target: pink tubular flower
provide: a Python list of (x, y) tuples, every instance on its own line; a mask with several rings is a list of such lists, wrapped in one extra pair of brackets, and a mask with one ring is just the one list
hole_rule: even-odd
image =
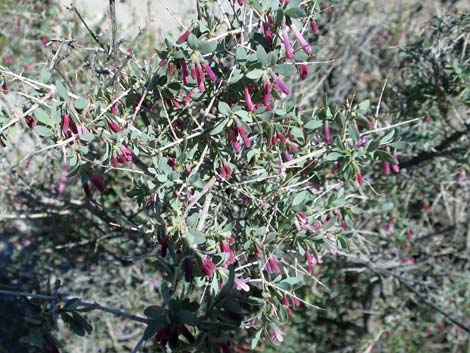
[(108, 120), (108, 125), (111, 130), (116, 133), (117, 133), (123, 130), (124, 129), (120, 127), (117, 123), (112, 120)]
[(201, 93), (205, 92), (205, 83), (204, 85), (205, 78), (204, 73), (202, 67), (199, 62), (196, 62), (195, 67), (197, 83), (198, 83), (198, 88)]
[(253, 111), (255, 110), (255, 106), (252, 101), (252, 100), (248, 87), (244, 87), (244, 95), (246, 103), (247, 109), (249, 111)]
[(324, 139), (325, 143), (329, 144), (331, 140), (329, 124), (328, 120), (325, 120), (324, 127)]
[(300, 79), (303, 80), (305, 80), (308, 76), (308, 68), (307, 64), (301, 64), (299, 68)]
[(238, 153), (241, 151), (241, 147), (239, 142), (238, 141), (238, 130), (236, 129), (231, 129), (230, 133), (230, 137), (231, 139), (232, 145), (235, 151)]
[(267, 20), (263, 21), (262, 25), (263, 25), (264, 34), (265, 38), (269, 44), (270, 45), (272, 45), (274, 36), (272, 31), (271, 30), (271, 23), (272, 19), (269, 15), (267, 18)]
[(25, 118), (25, 121), (28, 126), (32, 129), (37, 125), (37, 123), (36, 119), (29, 115), (28, 114)]
[(124, 164), (128, 163), (132, 161), (133, 157), (132, 151), (127, 147), (123, 145), (120, 148), (120, 152), (121, 152), (117, 157), (117, 161)]
[(183, 77), (183, 82), (184, 84), (188, 84), (189, 82), (189, 73), (187, 65), (184, 59), (182, 59), (179, 61)]
[(216, 265), (212, 262), (210, 258), (208, 256), (204, 258), (202, 263), (201, 270), (206, 277), (212, 278), (213, 274), (213, 273), (216, 269)]
[(412, 235), (413, 235), (411, 230), (409, 229), (407, 229), (406, 232), (407, 239), (410, 240), (412, 239)]
[(217, 77), (213, 70), (211, 68), (208, 63), (204, 62), (203, 65), (204, 70), (207, 74), (210, 80), (212, 81), (216, 81)]
[(228, 260), (224, 263), (223, 267), (226, 268), (234, 261), (235, 257), (233, 252), (230, 247), (230, 245), (226, 242), (221, 242), (220, 244), (220, 248), (221, 252), (228, 253), (229, 255), (229, 256)]
[(285, 336), (285, 333), (278, 328), (279, 327), (274, 327), (271, 333), (271, 340), (276, 341), (282, 342), (283, 340), (283, 336)]
[(248, 279), (235, 278), (234, 281), (234, 285), (237, 290), (242, 290), (249, 293), (250, 289), (247, 283), (248, 281)]
[(100, 191), (102, 194), (105, 190), (105, 185), (100, 174), (96, 171), (92, 173), (92, 174), (90, 177), (90, 181), (96, 189)]
[(242, 125), (238, 125), (237, 128), (238, 134), (241, 136), (244, 143), (247, 148), (249, 148), (251, 145), (251, 143), (249, 139), (245, 130)]
[(9, 89), (5, 81), (2, 86), (2, 90), (3, 94), (7, 95), (9, 91)]
[(309, 251), (307, 251), (305, 257), (306, 257), (307, 265), (307, 270), (310, 274), (312, 272), (313, 268), (317, 265), (317, 261), (316, 257), (312, 255)]
[(283, 155), (284, 153), (284, 157), (286, 161), (290, 161), (292, 160), (292, 156), (290, 154), (287, 149), (285, 149)]
[(291, 23), (290, 28), (294, 34), (294, 35), (299, 43), (306, 54), (311, 55), (312, 53), (312, 49), (310, 45), (304, 37), (296, 27), (295, 24)]
[(282, 38), (285, 49), (286, 57), (289, 59), (293, 59), (294, 57), (294, 50), (291, 44), (288, 36), (287, 29), (285, 25), (285, 23), (283, 23), (282, 26)]
[(279, 78), (277, 77), (276, 76), (275, 81), (277, 85), (281, 90), (281, 91), (287, 95), (290, 94), (290, 88)]
[(225, 163), (221, 166), (220, 173), (222, 177), (222, 178), (227, 179), (227, 180), (231, 178), (232, 174), (232, 170), (229, 164)]
[(390, 163), (388, 161), (384, 161), (384, 173), (385, 175), (389, 175), (390, 173)]
[(118, 115), (119, 112), (118, 103), (116, 103), (112, 106), (111, 110), (112, 114), (117, 115)]
[(177, 43), (178, 44), (182, 44), (187, 41), (188, 38), (190, 34), (190, 31), (186, 30), (188, 31), (186, 31), (178, 38)]
[(291, 315), (292, 313), (292, 309), (290, 307), (290, 303), (286, 295), (284, 295), (283, 298), (283, 303), (285, 308), (288, 315)]
[(62, 127), (61, 129), (63, 134), (66, 135), (66, 134), (69, 129), (70, 123), (70, 119), (68, 114), (64, 114), (62, 117)]
[(278, 265), (277, 261), (274, 256), (270, 256), (266, 264), (266, 269), (268, 273), (278, 273), (278, 274), (282, 272)]
[(315, 20), (311, 19), (313, 20), (310, 20), (310, 26), (313, 33), (316, 34), (320, 31), (319, 30)]
[(232, 351), (230, 347), (231, 345), (230, 341), (226, 341), (228, 342), (223, 342), (217, 343), (222, 352), (223, 353), (232, 353)]
[(363, 183), (363, 178), (362, 174), (360, 170), (358, 170), (356, 176), (357, 181), (360, 187)]
[(270, 100), (272, 88), (272, 85), (270, 81), (265, 81), (264, 84), (263, 100), (263, 104), (266, 106), (270, 106)]

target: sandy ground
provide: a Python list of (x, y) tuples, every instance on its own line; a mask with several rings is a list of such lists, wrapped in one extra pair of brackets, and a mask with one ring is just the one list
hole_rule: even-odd
[[(116, 0), (116, 14), (118, 22), (126, 35), (135, 35), (141, 29), (146, 29), (151, 31), (172, 32), (182, 29), (179, 22), (182, 22), (185, 26), (189, 26), (195, 17), (194, 4), (195, 1), (187, 0)], [(104, 13), (108, 10), (109, 4), (109, 0), (59, 0), (64, 5), (68, 5), (73, 4), (83, 13), (86, 20), (93, 24), (101, 19)]]

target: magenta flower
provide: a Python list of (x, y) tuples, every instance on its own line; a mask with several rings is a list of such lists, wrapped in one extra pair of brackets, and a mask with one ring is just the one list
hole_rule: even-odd
[(190, 31), (186, 31), (178, 38), (177, 43), (178, 44), (182, 44), (187, 41), (188, 38), (190, 34)]
[(204, 258), (202, 263), (201, 270), (206, 277), (212, 278), (213, 274), (213, 273), (216, 269), (216, 265), (212, 262), (210, 258), (208, 256)]
[(232, 145), (235, 151), (238, 153), (241, 151), (241, 147), (239, 142), (238, 141), (238, 130), (236, 129), (231, 129), (230, 133), (230, 137), (231, 139)]
[(320, 31), (319, 30), (315, 20), (312, 19), (310, 22), (310, 26), (313, 33), (316, 34)]
[(114, 132), (117, 133), (123, 130), (123, 128), (122, 128), (115, 122), (111, 120), (109, 120), (108, 123), (109, 128)]
[(265, 81), (264, 84), (263, 103), (266, 106), (270, 106), (270, 99), (271, 95), (272, 85), (270, 81)]
[(223, 353), (232, 353), (232, 351), (230, 347), (231, 345), (230, 341), (226, 341), (228, 342), (223, 342), (217, 343), (222, 352)]
[(407, 229), (406, 232), (407, 239), (410, 240), (412, 239), (412, 235), (413, 235), (411, 230), (409, 229)]
[(206, 72), (208, 76), (211, 81), (216, 81), (217, 77), (213, 70), (212, 70), (208, 64), (209, 63), (205, 63), (207, 62), (203, 63), (203, 67), (205, 72)]
[(105, 185), (100, 174), (96, 171), (92, 173), (92, 174), (90, 177), (90, 181), (96, 189), (100, 191), (102, 194), (105, 190)]
[(292, 313), (292, 311), (290, 307), (290, 303), (286, 295), (285, 296), (284, 294), (283, 299), (284, 306), (288, 315), (291, 315)]
[(184, 84), (188, 84), (189, 82), (189, 73), (187, 65), (184, 59), (182, 59), (179, 61), (183, 77), (183, 82)]
[(242, 290), (246, 292), (249, 292), (250, 290), (248, 283), (247, 285), (248, 279), (235, 278), (234, 281), (234, 285), (237, 290)]
[(172, 75), (174, 72), (175, 66), (173, 62), (170, 62), (168, 65), (168, 71), (169, 75)]
[(290, 28), (294, 34), (294, 35), (304, 51), (306, 53), (309, 55), (313, 54), (312, 53), (312, 50), (310, 45), (307, 41), (299, 31), (296, 27), (295, 24), (291, 23)]
[(299, 66), (299, 70), (300, 78), (301, 80), (305, 80), (308, 76), (308, 68), (307, 64), (302, 64)]
[(229, 244), (225, 242), (221, 242), (220, 244), (220, 248), (221, 252), (228, 253), (229, 255), (229, 256), (228, 260), (224, 263), (223, 267), (226, 268), (234, 261), (235, 257), (233, 252), (231, 249)]
[(229, 164), (225, 163), (221, 166), (220, 171), (220, 173), (223, 179), (230, 179), (232, 175), (232, 170)]
[(389, 175), (390, 173), (390, 163), (388, 161), (384, 161), (384, 173), (385, 175)]
[(265, 38), (269, 44), (270, 45), (272, 45), (273, 41), (273, 37), (274, 37), (273, 33), (270, 28), (271, 27), (269, 21), (270, 18), (272, 22), (272, 19), (269, 15), (268, 17), (268, 22), (264, 21), (263, 21), (262, 25), (263, 25), (264, 34)]
[(201, 93), (205, 92), (205, 87), (204, 83), (205, 79), (204, 73), (202, 67), (199, 62), (196, 62), (195, 65), (196, 77), (198, 85), (198, 88)]
[(69, 130), (70, 120), (69, 116), (68, 114), (64, 114), (62, 117), (62, 127), (61, 129), (63, 134), (66, 135), (67, 131)]
[(358, 169), (356, 176), (357, 181), (360, 187), (363, 183), (363, 177), (361, 171)]
[(274, 256), (270, 256), (266, 264), (266, 269), (268, 273), (278, 273), (278, 274), (282, 272)]
[(312, 255), (309, 251), (307, 251), (305, 257), (306, 257), (307, 265), (307, 270), (310, 274), (312, 272), (313, 268), (317, 265), (317, 261), (316, 257)]
[(288, 36), (287, 29), (284, 23), (282, 25), (282, 38), (285, 49), (286, 57), (289, 59), (293, 59), (294, 57), (294, 50), (291, 44)]
[(276, 77), (275, 80), (275, 81), (277, 85), (281, 90), (281, 91), (287, 95), (290, 93), (290, 89), (280, 78)]
[(112, 114), (117, 115), (118, 115), (119, 111), (118, 107), (118, 103), (116, 103), (112, 106), (111, 110)]
[(329, 124), (328, 120), (325, 120), (324, 129), (324, 139), (325, 143), (329, 144), (331, 140)]
[(245, 86), (244, 89), (244, 93), (247, 109), (249, 111), (253, 111), (255, 110), (255, 106), (252, 101), (252, 100), (248, 87)]
[(7, 95), (9, 91), (9, 89), (5, 81), (2, 85), (2, 90), (3, 94)]
[(251, 143), (249, 139), (245, 130), (242, 125), (238, 125), (237, 128), (238, 134), (241, 136), (244, 143), (247, 148), (249, 148), (251, 145)]
[(117, 157), (118, 162), (125, 164), (131, 162), (133, 158), (133, 154), (131, 150), (127, 147), (123, 145), (120, 148), (120, 152), (121, 152)]
[(283, 336), (285, 336), (285, 333), (278, 328), (279, 327), (274, 327), (271, 333), (271, 340), (281, 342), (283, 341)]
[(29, 115), (28, 114), (25, 118), (25, 121), (28, 126), (33, 129), (37, 124), (37, 123), (36, 119)]
[(292, 159), (292, 157), (288, 151), (289, 150), (284, 150), (284, 157), (286, 161), (291, 161)]

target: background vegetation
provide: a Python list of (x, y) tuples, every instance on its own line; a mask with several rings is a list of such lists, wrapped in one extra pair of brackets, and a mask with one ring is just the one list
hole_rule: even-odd
[[(272, 275), (271, 282), (295, 294), (295, 298), (278, 289), (266, 290), (256, 282), (261, 275), (248, 267), (236, 272), (249, 280), (251, 298), (241, 290), (234, 291), (244, 317), (236, 328), (223, 326), (220, 337), (210, 349), (223, 352), (228, 339), (234, 352), (464, 352), (469, 349), (470, 279), (468, 260), (470, 253), (469, 195), (470, 15), (466, 1), (391, 2), (365, 1), (306, 2), (302, 5), (314, 12), (319, 33), (307, 35), (314, 51), (306, 80), (299, 80), (297, 72), (286, 80), (292, 92), (284, 105), (281, 99), (272, 126), (261, 128), (239, 113), (255, 147), (242, 149), (242, 158), (234, 156), (229, 135), (216, 131), (217, 122), (227, 120), (236, 104), (245, 105), (241, 87), (223, 82), (212, 96), (196, 95), (190, 108), (175, 107), (172, 94), (177, 91), (158, 75), (166, 66), (168, 39), (145, 32), (121, 41), (119, 61), (99, 49), (99, 42), (112, 46), (110, 22), (106, 16), (94, 29), (85, 29), (86, 14), (61, 8), (54, 1), (0, 1), (0, 83), (6, 82), (9, 93), (1, 95), (0, 138), (7, 147), (1, 150), (0, 263), (0, 315), (0, 350), (7, 352), (52, 352), (51, 340), (56, 341), (61, 352), (131, 352), (143, 334), (143, 324), (94, 309), (92, 302), (141, 317), (145, 308), (164, 304), (169, 271), (162, 266), (195, 255), (195, 274), (202, 278), (187, 297), (198, 301), (205, 283), (198, 268), (204, 259), (185, 245), (165, 256), (162, 252), (161, 219), (181, 217), (178, 206), (160, 209), (156, 199), (178, 205), (179, 180), (186, 180), (194, 194), (205, 189), (212, 175), (217, 176), (208, 224), (202, 231), (209, 240), (202, 253), (209, 254), (222, 241), (234, 236), (238, 268), (256, 261), (254, 239), (261, 237), (272, 214), (277, 233), (264, 236), (266, 256), (282, 247), (282, 255), (276, 252), (283, 278)], [(103, 114), (104, 123), (88, 124), (95, 141), (85, 136), (65, 159), (60, 148), (48, 148), (52, 143), (24, 117), (6, 130), (11, 121), (39, 102), (46, 111), (85, 111), (81, 97), (86, 97), (90, 116), (95, 116), (128, 88), (130, 92), (119, 104), (119, 114)], [(291, 175), (292, 183), (249, 183), (245, 175), (272, 175), (278, 172), (269, 153), (287, 163), (286, 150), (295, 157), (324, 148), (329, 152)], [(198, 131), (199, 118), (214, 95), (220, 103), (207, 111), (202, 124), (211, 127), (211, 151), (203, 152), (209, 137), (189, 141), (184, 148), (160, 152), (176, 137)], [(70, 300), (61, 320), (55, 321), (50, 299), (6, 295), (8, 290), (83, 299), (80, 312)], [(311, 241), (305, 230), (299, 236), (293, 224), (304, 211), (315, 220), (327, 223), (325, 234), (335, 234), (333, 243), (323, 236)], [(83, 183), (91, 183), (94, 171), (100, 171), (107, 191), (94, 193), (94, 201), (84, 196)], [(199, 232), (180, 233), (176, 223), (170, 225), (171, 241), (200, 245)], [(65, 84), (61, 96), (74, 92), (78, 97), (57, 97), (54, 101), (37, 83), (54, 84), (58, 79)], [(132, 163), (111, 164), (121, 144), (131, 147), (134, 157)], [(293, 135), (273, 153), (265, 139), (288, 131)], [(218, 75), (227, 78), (230, 57), (214, 54)], [(129, 125), (129, 131), (109, 136), (99, 131), (109, 129), (109, 121)], [(201, 14), (222, 11), (211, 1), (199, 1)], [(305, 250), (316, 251), (314, 271), (308, 276)], [(225, 184), (220, 178), (222, 165), (229, 164), (235, 176)], [(158, 352), (170, 348), (152, 339), (142, 349)], [(324, 144), (324, 121), (330, 121), (334, 143)], [(271, 184), (290, 191), (262, 203), (264, 195), (276, 193)], [(183, 113), (197, 118), (186, 126), (178, 125), (177, 117)], [(191, 351), (188, 339), (182, 338), (175, 351)], [(254, 309), (253, 297), (266, 299), (263, 310)], [(216, 280), (209, 283), (216, 299), (220, 289)], [(308, 192), (296, 185), (311, 177)], [(211, 330), (198, 322), (192, 333)], [(201, 168), (197, 178), (190, 179), (185, 173)], [(227, 282), (228, 272), (219, 271), (215, 277)], [(173, 132), (168, 126), (167, 113), (175, 124)], [(357, 170), (366, 182), (358, 186)], [(98, 143), (103, 135), (110, 139), (105, 145)], [(199, 27), (196, 32), (203, 38), (206, 29)], [(142, 98), (142, 87), (147, 88), (148, 99)], [(187, 156), (188, 144), (196, 151)], [(132, 124), (114, 118), (134, 119)], [(135, 129), (153, 141), (149, 144)], [(283, 332), (277, 340), (274, 327)], [(30, 114), (42, 126), (39, 115)], [(203, 163), (205, 152), (211, 157)], [(163, 190), (155, 185), (169, 185)], [(278, 213), (288, 214), (285, 220)]]

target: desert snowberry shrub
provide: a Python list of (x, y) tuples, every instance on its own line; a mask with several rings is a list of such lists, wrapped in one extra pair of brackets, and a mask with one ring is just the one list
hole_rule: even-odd
[[(255, 348), (260, 340), (283, 342), (282, 326), (297, 307), (317, 308), (296, 293), (324, 257), (347, 248), (348, 240), (356, 234), (355, 221), (362, 211), (356, 196), (371, 185), (368, 178), (376, 168), (385, 168), (384, 174), (399, 173), (393, 126), (386, 126), (373, 115), (368, 100), (333, 107), (325, 97), (322, 103), (298, 106), (302, 85), (294, 82), (307, 79), (317, 51), (312, 43), (318, 35), (319, 8), (315, 1), (253, 1), (226, 1), (231, 10), (218, 17), (218, 5), (200, 1), (197, 21), (180, 33), (162, 38), (152, 54), (144, 59), (120, 41), (119, 32), (112, 32), (109, 42), (89, 29), (91, 38), (42, 40), (51, 48), (49, 61), (37, 76), (12, 71), (6, 66), (0, 66), (2, 95), (25, 91), (19, 109), (0, 113), (0, 143), (3, 155), (14, 160), (15, 128), (21, 126), (32, 147), (16, 161), (16, 172), (9, 182), (17, 187), (26, 186), (22, 173), (31, 177), (27, 187), (49, 197), (40, 199), (53, 205), (72, 204), (90, 212), (89, 220), (78, 215), (76, 222), (120, 231), (132, 241), (138, 237), (153, 245), (151, 249), (134, 247), (131, 253), (149, 257), (162, 282), (151, 306), (141, 307), (145, 317), (120, 315), (145, 324), (136, 351), (149, 342), (175, 352), (229, 352), (244, 347)], [(42, 315), (28, 321), (32, 330), (25, 340), (53, 352), (58, 351), (51, 333), (56, 327), (55, 322), (59, 317), (80, 337), (93, 330), (82, 312), (101, 308), (75, 298), (51, 295), (46, 297)], [(36, 173), (28, 169), (40, 155), (51, 169)], [(78, 49), (94, 40), (93, 60)]]

